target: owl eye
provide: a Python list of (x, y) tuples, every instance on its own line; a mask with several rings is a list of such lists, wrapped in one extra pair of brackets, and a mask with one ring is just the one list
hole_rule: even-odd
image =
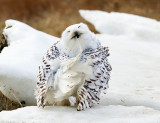
[(77, 27), (80, 28), (80, 26)]
[(66, 31), (69, 33), (71, 31)]

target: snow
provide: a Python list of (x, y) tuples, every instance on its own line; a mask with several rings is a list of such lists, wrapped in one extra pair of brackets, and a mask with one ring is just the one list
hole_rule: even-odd
[(44, 109), (40, 109), (34, 106), (27, 107), (19, 109), (12, 111), (4, 111), (0, 113), (1, 119), (1, 121), (6, 121), (7, 118), (9, 120), (7, 121), (18, 122), (24, 122), (28, 123), (32, 122), (43, 123), (54, 123), (52, 122), (61, 123), (65, 122), (74, 123), (86, 123), (91, 122), (95, 123), (98, 122), (104, 123), (108, 122), (113, 123), (118, 123), (122, 122), (127, 123), (125, 122), (134, 123), (141, 123), (145, 121), (145, 123), (153, 122), (157, 122), (160, 121), (160, 118), (159, 111), (148, 108), (141, 106), (132, 106), (130, 107), (118, 105), (114, 105), (104, 106), (99, 105), (86, 111), (77, 112), (74, 107), (57, 106), (55, 107), (47, 107)]
[(113, 70), (111, 74), (111, 80), (109, 84), (110, 88), (106, 97), (106, 102), (107, 100), (109, 101), (108, 105), (113, 104), (118, 105), (116, 104), (127, 105), (134, 105), (139, 106), (137, 105), (145, 106), (160, 110), (160, 95), (159, 97), (160, 89), (160, 82), (159, 84), (160, 78), (159, 74), (160, 68), (160, 56), (159, 52), (160, 48), (160, 43), (154, 42), (154, 43), (142, 41), (140, 42), (135, 40), (127, 39), (120, 38), (120, 37), (104, 35), (105, 34), (99, 34), (101, 35), (97, 35), (104, 45), (108, 45), (110, 50), (110, 54), (111, 54), (109, 59), (112, 66)]
[(148, 18), (130, 14), (124, 13), (112, 12), (110, 13), (97, 10), (91, 10), (93, 11), (85, 10), (80, 10), (80, 15), (85, 19), (90, 22), (95, 26), (96, 30), (100, 32), (101, 33), (107, 34), (115, 36), (124, 36), (128, 35), (128, 36), (132, 37), (132, 39), (140, 40), (153, 41), (151, 42), (158, 41), (159, 43), (160, 35), (160, 22), (157, 21), (153, 19)]
[[(0, 54), (0, 90), (4, 95), (17, 102), (17, 100), (24, 101), (26, 102), (26, 105), (36, 105), (36, 101), (34, 95), (34, 90), (37, 79), (38, 65), (40, 64), (42, 57), (45, 53), (48, 48), (56, 41), (59, 39), (57, 38), (49, 35), (42, 32), (38, 31), (27, 25), (21, 22), (14, 20), (8, 20), (5, 22), (6, 26), (3, 32), (3, 34), (6, 38), (9, 46), (4, 48)], [(18, 98), (20, 99), (15, 99)]]
[(101, 103), (95, 106), (88, 110), (80, 112), (76, 112), (76, 107), (67, 107), (63, 106), (47, 107), (43, 109), (38, 109), (37, 107), (33, 106), (21, 108), (13, 111), (2, 111), (0, 114), (0, 121), (31, 122), (73, 122), (109, 122), (113, 123), (122, 122), (140, 123), (145, 122), (145, 123), (160, 122), (160, 78), (159, 74), (160, 68), (160, 29), (160, 22), (155, 20), (134, 15), (127, 14), (121, 13), (110, 13), (99, 11), (87, 11), (81, 10), (80, 12), (82, 17), (92, 23), (95, 27), (101, 34), (96, 35), (101, 42), (104, 46), (109, 46), (110, 51), (110, 55), (109, 60), (111, 64), (113, 69), (111, 73), (111, 79), (109, 83), (109, 87), (107, 95), (101, 94)]

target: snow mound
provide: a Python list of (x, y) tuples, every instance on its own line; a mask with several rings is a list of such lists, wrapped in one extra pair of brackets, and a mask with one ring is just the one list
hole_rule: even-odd
[(4, 29), (3, 34), (9, 46), (4, 48), (0, 54), (0, 91), (6, 96), (12, 100), (16, 101), (20, 100), (21, 101), (25, 101), (26, 105), (36, 105), (36, 101), (34, 95), (34, 90), (37, 79), (38, 71), (38, 65), (40, 64), (42, 57), (45, 53), (48, 48), (56, 41), (59, 39), (57, 38), (42, 32), (38, 31), (27, 25), (21, 22), (14, 20), (7, 20), (5, 23), (6, 25)]
[(80, 15), (86, 20), (90, 22), (95, 26), (96, 30), (100, 32), (100, 33), (104, 33), (106, 34), (120, 36), (127, 35), (133, 38), (141, 40), (151, 41), (155, 41), (160, 42), (160, 22), (153, 19), (151, 19), (144, 17), (139, 16), (125, 13), (112, 12), (110, 13), (102, 11), (96, 10), (80, 10)]
[(104, 123), (108, 122), (111, 123), (119, 123), (124, 122), (135, 123), (139, 123), (146, 122), (144, 123), (155, 122), (159, 122), (160, 120), (160, 113), (159, 111), (148, 108), (141, 106), (135, 106), (129, 107), (117, 105), (116, 106), (112, 105), (108, 106), (100, 106), (100, 105), (92, 108), (88, 110), (80, 112), (77, 112), (74, 107), (62, 107), (58, 106), (52, 107), (45, 107), (45, 109), (40, 109), (34, 106), (27, 107), (19, 109), (12, 111), (5, 111), (1, 112), (1, 122), (6, 121), (7, 118), (11, 122), (17, 123), (20, 122), (24, 122), (28, 123), (32, 122), (37, 123), (51, 123), (56, 122), (60, 123), (64, 122), (75, 123), (86, 123), (90, 122), (99, 123), (99, 122)]

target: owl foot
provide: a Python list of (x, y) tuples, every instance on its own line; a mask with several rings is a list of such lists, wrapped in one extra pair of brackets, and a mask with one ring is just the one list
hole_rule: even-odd
[(76, 106), (76, 97), (72, 96), (69, 97), (70, 106)]

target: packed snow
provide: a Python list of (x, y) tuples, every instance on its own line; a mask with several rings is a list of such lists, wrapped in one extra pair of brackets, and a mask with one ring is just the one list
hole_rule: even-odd
[(108, 46), (110, 50), (110, 55), (109, 60), (111, 64), (113, 69), (111, 75), (111, 79), (109, 83), (109, 87), (107, 95), (101, 94), (101, 103), (95, 106), (88, 110), (80, 112), (76, 112), (76, 107), (57, 107), (59, 106), (51, 107), (47, 107), (43, 109), (39, 109), (35, 106), (22, 108), (12, 111), (2, 111), (0, 114), (0, 121), (31, 122), (96, 122), (128, 122), (139, 123), (146, 122), (144, 123), (155, 122), (160, 122), (160, 78), (159, 74), (160, 68), (160, 29), (160, 22), (152, 19), (147, 18), (129, 14), (121, 13), (109, 13), (101, 11), (89, 11), (81, 10), (80, 13), (82, 17), (92, 23), (95, 27), (101, 34), (97, 34), (97, 37), (101, 42), (104, 46)]
[(91, 10), (93, 11), (87, 10), (80, 10), (80, 15), (85, 19), (94, 25), (97, 31), (98, 31), (101, 33), (107, 34), (113, 36), (127, 36), (127, 35), (133, 39), (131, 40), (142, 40), (154, 42), (160, 42), (160, 22), (153, 19), (148, 18), (130, 14), (124, 13), (112, 12), (110, 13), (102, 11), (96, 10)]
[(34, 89), (36, 84), (38, 72), (38, 65), (40, 64), (42, 57), (46, 52), (46, 51), (54, 42), (58, 40), (58, 38), (49, 35), (42, 32), (38, 31), (27, 25), (21, 22), (14, 20), (8, 20), (5, 22), (5, 26), (6, 25), (4, 29), (3, 34), (5, 37), (9, 46), (4, 48), (0, 54), (0, 91), (6, 96), (12, 100), (16, 101), (17, 102), (25, 101), (26, 105), (36, 105), (36, 101), (34, 95)]
[(57, 106), (53, 107), (45, 107), (45, 109), (40, 109), (37, 107), (33, 106), (22, 108), (12, 111), (4, 111), (0, 113), (0, 118), (1, 122), (10, 121), (14, 123), (33, 123), (31, 122), (38, 123), (69, 123), (97, 123), (123, 123), (141, 123), (145, 121), (145, 123), (153, 122), (157, 122), (160, 121), (160, 118), (159, 111), (148, 108), (141, 106), (133, 106), (127, 107), (129, 106), (115, 105), (110, 105), (106, 106), (100, 105), (95, 106), (95, 107), (85, 111), (77, 112), (74, 107)]

